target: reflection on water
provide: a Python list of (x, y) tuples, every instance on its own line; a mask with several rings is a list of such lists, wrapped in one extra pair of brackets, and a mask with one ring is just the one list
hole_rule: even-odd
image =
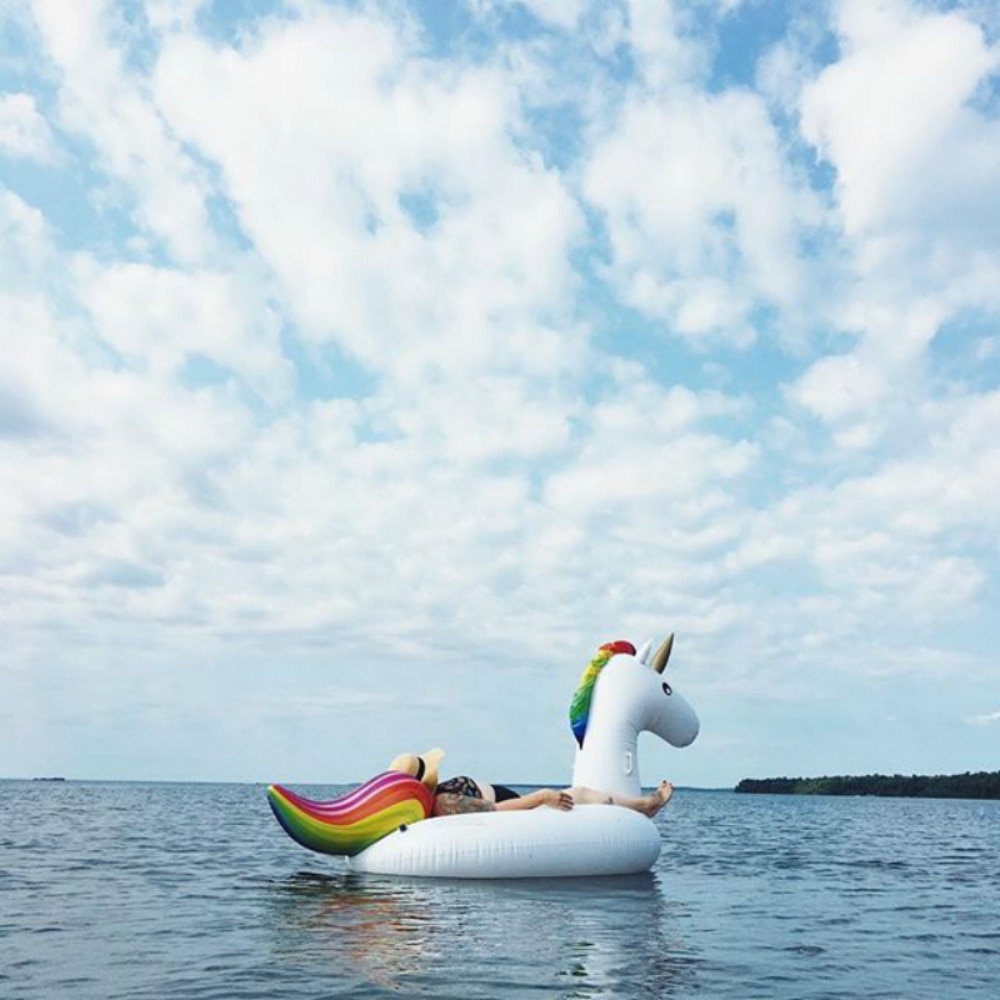
[(274, 913), (275, 946), (277, 957), (323, 964), (330, 968), (349, 969), (365, 980), (382, 986), (393, 986), (404, 975), (420, 969), (428, 948), (431, 921), (428, 910), (410, 894), (389, 883), (349, 873), (334, 876), (303, 871), (275, 884)]
[(303, 871), (272, 883), (271, 912), (275, 961), (309, 968), (318, 976), (338, 975), (394, 990), (403, 988), (430, 996), (492, 996), (550, 989), (565, 997), (671, 996), (680, 985), (689, 993), (697, 970), (697, 957), (678, 929), (680, 910), (666, 900), (657, 876), (650, 874), (616, 878), (532, 880), (512, 882), (390, 879), (354, 873), (327, 875)]

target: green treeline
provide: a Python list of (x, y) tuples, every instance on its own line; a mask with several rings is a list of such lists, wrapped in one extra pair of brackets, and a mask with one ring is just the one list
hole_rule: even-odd
[(860, 776), (841, 776), (810, 778), (792, 778), (742, 779), (734, 790), (739, 793), (862, 795), (897, 797), (957, 798), (972, 799), (1000, 799), (1000, 771), (931, 776), (874, 775)]

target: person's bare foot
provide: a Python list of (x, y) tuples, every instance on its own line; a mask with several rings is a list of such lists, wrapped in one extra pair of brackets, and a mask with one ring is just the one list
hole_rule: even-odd
[(655, 816), (671, 798), (674, 792), (674, 786), (669, 781), (665, 780), (646, 798), (647, 804), (643, 811), (651, 818)]

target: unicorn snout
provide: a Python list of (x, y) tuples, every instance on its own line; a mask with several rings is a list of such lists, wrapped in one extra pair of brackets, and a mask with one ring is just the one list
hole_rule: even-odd
[(684, 747), (689, 745), (695, 740), (699, 733), (700, 727), (700, 723), (697, 717), (692, 710), (690, 713), (690, 719), (685, 721), (683, 726), (678, 727), (678, 730), (669, 741), (673, 746), (680, 747)]
[(659, 717), (651, 728), (659, 736), (675, 747), (685, 747), (692, 743), (698, 735), (700, 727), (698, 716), (686, 701), (675, 690), (662, 705)]

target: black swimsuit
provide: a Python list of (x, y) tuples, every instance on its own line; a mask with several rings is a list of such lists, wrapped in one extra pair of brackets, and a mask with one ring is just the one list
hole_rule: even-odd
[[(435, 794), (454, 794), (466, 797), (486, 799), (478, 783), (471, 778), (463, 775), (454, 777), (437, 785)], [(496, 801), (500, 802), (515, 798), (520, 798), (519, 794), (511, 789), (501, 785), (493, 785)]]

